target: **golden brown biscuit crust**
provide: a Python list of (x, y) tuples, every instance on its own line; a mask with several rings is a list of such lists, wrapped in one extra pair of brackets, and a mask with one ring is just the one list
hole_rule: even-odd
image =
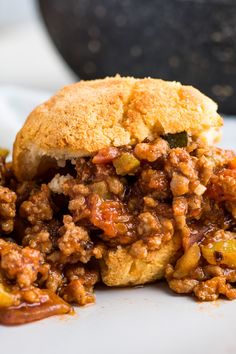
[(213, 101), (191, 86), (183, 86), (177, 82), (169, 82), (158, 79), (147, 78), (143, 79), (117, 76), (105, 79), (90, 81), (84, 81), (65, 87), (45, 103), (39, 106), (30, 114), (23, 127), (17, 135), (14, 146), (13, 159), (13, 166), (16, 176), (20, 179), (31, 179), (36, 175), (38, 166), (43, 156), (50, 156), (59, 160), (76, 158), (82, 156), (87, 156), (106, 146), (118, 146), (140, 142), (146, 138), (153, 139), (161, 134), (181, 132), (185, 130), (192, 135), (197, 135), (211, 128), (219, 128), (222, 124), (222, 119), (217, 113), (217, 106)]

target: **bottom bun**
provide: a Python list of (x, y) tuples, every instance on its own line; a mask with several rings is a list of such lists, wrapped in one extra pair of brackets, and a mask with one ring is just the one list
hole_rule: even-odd
[(181, 240), (178, 234), (176, 236), (156, 251), (148, 251), (148, 252), (145, 258), (137, 258), (132, 255), (127, 247), (120, 247), (114, 250), (108, 249), (100, 262), (102, 282), (109, 286), (131, 286), (154, 282), (155, 280), (163, 278), (167, 264), (173, 262), (181, 246)]

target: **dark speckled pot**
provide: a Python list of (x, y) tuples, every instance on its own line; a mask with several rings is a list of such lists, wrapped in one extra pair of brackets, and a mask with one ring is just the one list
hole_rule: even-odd
[(119, 73), (141, 77), (148, 76), (159, 77), (171, 80), (179, 80), (184, 83), (194, 85), (219, 102), (220, 110), (226, 113), (236, 113), (236, 0), (91, 0), (39, 0), (40, 8), (48, 30), (59, 51), (79, 77), (85, 79), (91, 79)]

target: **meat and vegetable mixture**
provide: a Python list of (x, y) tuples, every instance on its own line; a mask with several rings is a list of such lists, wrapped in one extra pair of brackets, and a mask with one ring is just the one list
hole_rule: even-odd
[(208, 146), (183, 133), (169, 134), (151, 142), (147, 140), (134, 146), (114, 147), (104, 148), (91, 157), (67, 161), (64, 167), (52, 168), (38, 179), (28, 182), (17, 182), (11, 170), (11, 165), (5, 162), (6, 153), (2, 150), (0, 165), (0, 322), (6, 324), (19, 324), (43, 318), (51, 315), (72, 312), (70, 304), (83, 305), (94, 302), (93, 286), (102, 281), (101, 268), (108, 250), (124, 249), (133, 259), (145, 259), (149, 252), (158, 250), (177, 236), (180, 245), (165, 270), (165, 277), (171, 289), (175, 292), (193, 294), (202, 301), (215, 300), (222, 294), (229, 299), (236, 299), (236, 290), (232, 285), (236, 280), (236, 159), (234, 152)]

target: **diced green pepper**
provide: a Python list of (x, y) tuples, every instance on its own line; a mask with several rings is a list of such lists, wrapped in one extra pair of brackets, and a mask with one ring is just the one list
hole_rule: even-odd
[(6, 158), (9, 153), (9, 150), (2, 148), (0, 148), (0, 157)]
[(198, 266), (198, 263), (200, 259), (201, 255), (200, 249), (197, 243), (194, 243), (184, 254), (177, 262), (173, 276), (178, 279), (185, 277)]
[(170, 148), (185, 147), (187, 146), (188, 142), (188, 137), (187, 132), (183, 131), (183, 132), (172, 134), (170, 134), (170, 133), (163, 136), (163, 137), (169, 144)]
[(116, 173), (123, 176), (129, 174), (133, 174), (137, 169), (140, 165), (140, 161), (134, 157), (134, 155), (130, 153), (126, 152), (124, 153), (123, 153), (113, 161), (113, 164), (116, 170)]
[(91, 185), (91, 190), (95, 193), (97, 194), (104, 199), (110, 198), (109, 197), (109, 193), (106, 182), (104, 181), (98, 181), (100, 182), (96, 182)]
[(0, 308), (3, 307), (8, 307), (13, 305), (14, 303), (14, 296), (6, 290), (2, 284), (0, 284)]
[(209, 245), (204, 246), (204, 245), (201, 246), (202, 256), (209, 262), (207, 263), (215, 265), (218, 264), (222, 264), (227, 266), (231, 268), (236, 268), (236, 239), (229, 239), (229, 240), (214, 242)]

